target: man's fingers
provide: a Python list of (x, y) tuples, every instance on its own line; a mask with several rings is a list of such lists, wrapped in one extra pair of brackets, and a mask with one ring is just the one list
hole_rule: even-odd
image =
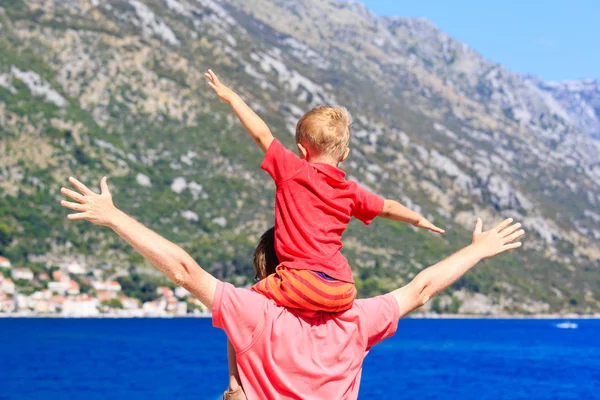
[(209, 80), (208, 84), (212, 89), (216, 91), (217, 89), (216, 85), (210, 81)]
[(522, 246), (522, 243), (520, 242), (514, 242), (516, 243), (511, 243), (504, 246), (503, 247), (504, 250), (506, 251), (518, 248)]
[(87, 195), (93, 194), (95, 192), (93, 192), (82, 183), (75, 178), (70, 176), (69, 181), (70, 183), (79, 190), (82, 194)]
[(101, 180), (100, 184), (101, 192), (102, 195), (110, 195), (110, 192), (108, 188), (107, 181), (108, 178), (105, 175)]
[(70, 198), (81, 203), (85, 203), (85, 197), (80, 194), (67, 188), (62, 187), (64, 188), (61, 188), (61, 193)]
[(483, 224), (481, 218), (478, 218), (476, 224), (474, 232), (474, 234), (481, 234), (482, 232)]
[(77, 211), (84, 211), (86, 210), (86, 206), (82, 204), (78, 203), (70, 202), (63, 200), (62, 199), (61, 204), (63, 207)]
[(513, 220), (512, 218), (508, 218), (496, 226), (494, 229), (497, 232), (501, 232), (513, 222)]
[(521, 223), (516, 223), (507, 228), (502, 231), (502, 235), (505, 237), (511, 234), (521, 228)]
[(75, 214), (71, 214), (67, 215), (67, 218), (70, 220), (79, 220), (84, 219), (89, 215), (86, 213), (77, 213)]
[(510, 235), (509, 235), (504, 238), (507, 244), (508, 243), (509, 243), (524, 235), (526, 231), (522, 230), (518, 230), (520, 231), (515, 232)]

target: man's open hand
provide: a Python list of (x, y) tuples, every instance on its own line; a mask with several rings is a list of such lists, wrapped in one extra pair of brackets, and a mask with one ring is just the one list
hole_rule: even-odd
[(83, 219), (98, 225), (108, 226), (112, 224), (119, 215), (119, 211), (114, 205), (107, 184), (107, 178), (103, 177), (100, 182), (101, 194), (97, 194), (73, 177), (69, 177), (69, 181), (80, 193), (66, 188), (61, 188), (61, 193), (77, 202), (72, 202), (64, 200), (61, 201), (61, 205), (66, 208), (77, 211), (78, 213), (70, 214), (66, 217), (71, 220), (79, 220)]
[(210, 69), (209, 69), (205, 76), (208, 80), (208, 85), (212, 88), (219, 98), (222, 101), (229, 104), (236, 95), (233, 91), (226, 86), (222, 84), (216, 74)]
[(520, 223), (511, 224), (514, 219), (510, 218), (505, 220), (490, 230), (482, 232), (482, 220), (478, 218), (473, 234), (472, 241), (472, 245), (476, 247), (480, 253), (481, 259), (489, 258), (510, 250), (520, 247), (523, 243), (514, 241), (523, 236), (525, 232), (521, 227)]

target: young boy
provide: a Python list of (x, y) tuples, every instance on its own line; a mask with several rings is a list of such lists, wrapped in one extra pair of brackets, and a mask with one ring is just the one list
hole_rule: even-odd
[(280, 263), (275, 273), (260, 281), (252, 289), (275, 301), (279, 305), (300, 310), (338, 312), (350, 309), (356, 296), (352, 272), (347, 260), (341, 253), (343, 233), (352, 216), (368, 225), (377, 216), (408, 223), (440, 234), (444, 232), (422, 216), (393, 200), (386, 200), (361, 187), (357, 183), (345, 179), (345, 174), (337, 165), (348, 157), (351, 116), (345, 108), (336, 106), (320, 106), (306, 113), (299, 121), (296, 128), (296, 142), (300, 157), (285, 148), (271, 133), (267, 125), (232, 91), (221, 83), (213, 71), (209, 70), (206, 75), (209, 85), (221, 100), (230, 106), (252, 138), (266, 154), (261, 167), (271, 175), (276, 185), (275, 216), (275, 249)]

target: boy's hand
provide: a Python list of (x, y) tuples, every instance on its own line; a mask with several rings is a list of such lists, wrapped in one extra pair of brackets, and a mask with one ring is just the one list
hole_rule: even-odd
[(436, 226), (424, 217), (422, 217), (413, 225), (419, 228), (427, 229), (431, 231), (440, 234), (446, 233), (444, 232), (446, 231)]
[(212, 88), (219, 98), (222, 101), (229, 104), (236, 95), (233, 91), (221, 83), (219, 79), (213, 71), (209, 69), (205, 76), (208, 80), (208, 85)]

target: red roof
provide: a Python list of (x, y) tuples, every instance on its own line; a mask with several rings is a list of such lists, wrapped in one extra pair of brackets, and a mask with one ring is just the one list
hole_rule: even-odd
[(97, 299), (101, 301), (106, 301), (111, 299), (114, 298), (114, 294), (113, 292), (105, 291), (98, 291), (96, 295)]
[(93, 301), (93, 298), (83, 296), (81, 297), (76, 299), (75, 301), (78, 302), (88, 302)]
[(4, 257), (0, 256), (0, 262), (10, 262), (10, 260)]

